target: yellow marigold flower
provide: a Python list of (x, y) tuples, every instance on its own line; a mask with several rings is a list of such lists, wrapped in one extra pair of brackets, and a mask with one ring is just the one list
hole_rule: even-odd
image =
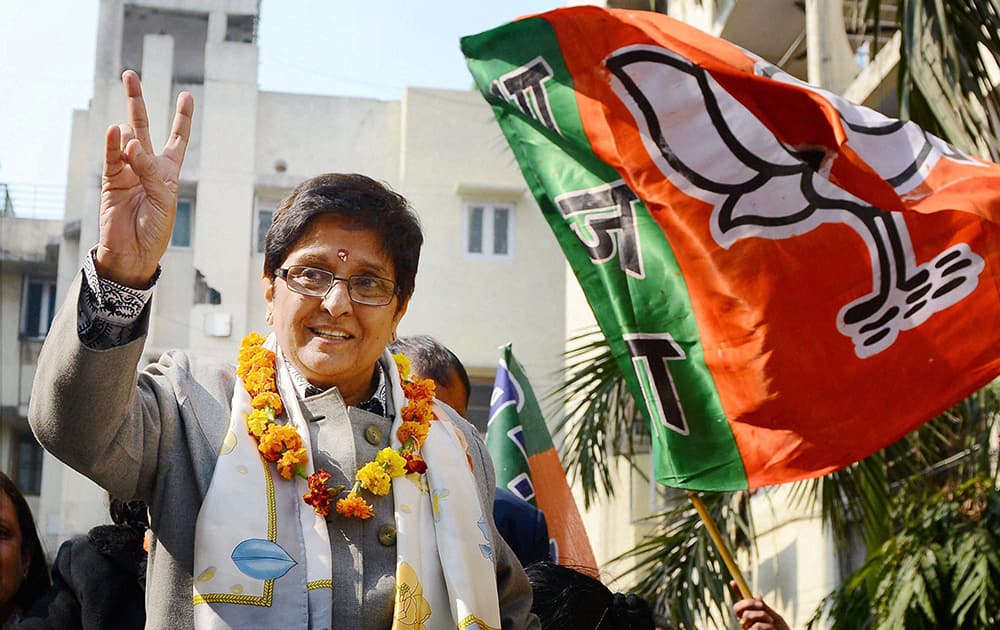
[(401, 443), (405, 445), (408, 439), (412, 437), (416, 441), (418, 446), (423, 444), (429, 430), (429, 426), (423, 423), (411, 421), (404, 421), (400, 426), (397, 432), (397, 436)]
[(257, 346), (261, 345), (265, 342), (265, 338), (257, 332), (251, 332), (243, 338), (240, 345), (241, 349), (248, 346)]
[(401, 353), (397, 353), (392, 355), (399, 371), (401, 380), (405, 381), (410, 378), (411, 364), (411, 360), (405, 355)]
[(246, 420), (249, 433), (255, 437), (260, 438), (266, 429), (269, 422), (271, 422), (271, 418), (267, 412), (263, 410), (255, 410), (247, 414)]
[(265, 349), (261, 349), (261, 351), (251, 358), (248, 362), (255, 368), (260, 368), (273, 369), (275, 362), (273, 353)]
[(364, 520), (370, 518), (374, 513), (374, 508), (362, 498), (352, 491), (348, 496), (337, 501), (336, 508), (337, 512), (343, 516), (350, 518), (353, 517), (359, 518)]
[(304, 447), (300, 448), (285, 450), (277, 464), (277, 468), (281, 476), (286, 479), (290, 479), (295, 475), (297, 465), (304, 465), (308, 460), (308, 456)]
[(374, 462), (369, 462), (357, 472), (356, 478), (363, 488), (378, 496), (385, 496), (389, 492), (391, 484), (391, 479), (380, 463)]
[(255, 409), (262, 410), (267, 407), (271, 408), (275, 416), (281, 415), (283, 408), (281, 399), (278, 393), (273, 392), (264, 392), (254, 397), (251, 402), (251, 406)]
[(406, 460), (394, 449), (390, 447), (384, 447), (377, 455), (375, 460), (392, 478), (402, 476), (406, 471)]
[(257, 368), (244, 378), (244, 383), (247, 390), (253, 397), (262, 393), (275, 391), (276, 387), (274, 376), (274, 370), (265, 368)]

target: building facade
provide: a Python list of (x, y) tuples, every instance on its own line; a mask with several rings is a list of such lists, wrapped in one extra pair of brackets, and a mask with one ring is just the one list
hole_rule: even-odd
[(57, 270), (56, 253), (62, 227), (61, 221), (17, 217), (14, 203), (8, 203), (0, 216), (0, 362), (0, 469), (13, 480), (36, 512), (40, 504), (43, 452), (31, 433), (27, 420), (27, 408), (39, 350), (49, 328), (56, 302)]

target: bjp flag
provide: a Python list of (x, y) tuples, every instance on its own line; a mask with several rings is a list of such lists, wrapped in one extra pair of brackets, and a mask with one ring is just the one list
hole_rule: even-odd
[(557, 452), (528, 378), (513, 354), (511, 344), (501, 347), (501, 355), (491, 398), (486, 444), (494, 464), (497, 486), (504, 488), (522, 500), (540, 509), (544, 515), (550, 538), (551, 555), (558, 563), (588, 570), (597, 576), (597, 566), (588, 537)]
[(667, 485), (696, 490), (734, 490), (810, 478), (834, 471), (883, 448), (1000, 374), (1000, 166), (973, 158), (908, 122), (897, 121), (801, 82), (745, 50), (660, 14), (573, 7), (523, 19), (461, 41), (469, 68), (507, 138), (532, 191), (571, 264), (630, 387), (651, 426), (657, 480)]

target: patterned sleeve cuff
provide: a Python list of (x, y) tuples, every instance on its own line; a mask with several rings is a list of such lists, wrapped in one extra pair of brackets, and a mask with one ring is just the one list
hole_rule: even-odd
[(135, 289), (98, 277), (94, 260), (96, 248), (91, 249), (84, 262), (83, 273), (93, 298), (94, 316), (107, 322), (119, 325), (130, 325), (136, 322), (152, 295), (153, 289), (161, 271), (159, 266), (147, 289)]
[(133, 289), (98, 276), (93, 258), (96, 248), (89, 252), (84, 261), (83, 270), (84, 279), (78, 304), (78, 334), (84, 345), (95, 350), (105, 350), (129, 343), (145, 333), (146, 327), (145, 308), (151, 298), (154, 285), (160, 274), (159, 266), (148, 289)]

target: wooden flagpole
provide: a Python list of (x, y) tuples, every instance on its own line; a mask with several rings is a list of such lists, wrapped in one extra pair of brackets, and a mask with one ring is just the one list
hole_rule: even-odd
[(735, 561), (718, 528), (701, 499), (698, 493), (688, 490), (687, 495), (698, 513), (723, 560), (736, 583), (742, 598), (752, 598), (751, 589)]

